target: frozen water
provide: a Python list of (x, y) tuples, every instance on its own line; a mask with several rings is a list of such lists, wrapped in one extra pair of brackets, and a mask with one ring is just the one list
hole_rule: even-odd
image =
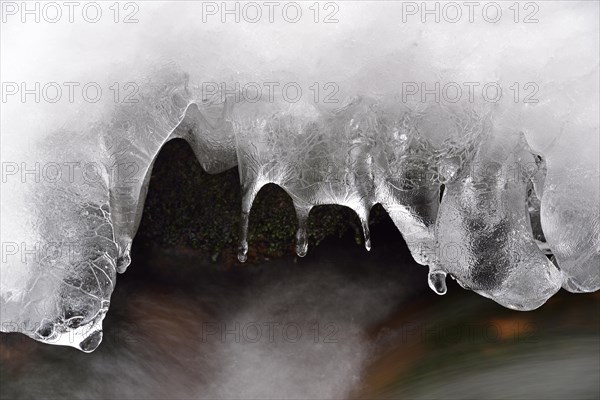
[[(354, 210), (362, 222), (365, 246), (370, 249), (369, 214), (372, 205), (380, 202), (402, 234), (416, 262), (429, 266), (429, 285), (438, 295), (446, 293), (445, 278), (449, 274), (460, 284), (507, 307), (526, 311), (540, 306), (561, 287), (573, 292), (588, 292), (600, 289), (599, 87), (598, 3), (540, 3), (537, 23), (526, 24), (506, 7), (502, 19), (492, 23), (476, 13), (475, 20), (422, 22), (421, 15), (405, 15), (404, 3), (339, 3), (335, 24), (316, 23), (308, 7), (297, 24), (286, 20), (230, 23), (203, 13), (203, 3), (142, 3), (136, 24), (117, 24), (109, 17), (94, 25), (80, 19), (72, 23), (23, 23), (19, 17), (2, 24), (2, 255), (0, 297), (2, 331), (20, 331), (38, 340), (92, 350), (101, 342), (101, 328), (118, 272), (124, 272), (130, 262), (130, 248), (137, 229), (154, 160), (164, 143), (174, 138), (186, 139), (207, 172), (216, 173), (238, 165), (242, 190), (239, 260), (244, 262), (248, 246), (246, 235), (253, 200), (262, 186), (274, 182), (292, 197), (298, 218), (297, 253), (303, 257), (308, 250), (306, 221), (312, 207), (323, 204), (341, 204)], [(65, 92), (60, 101), (47, 101), (56, 88), (55, 82)], [(91, 92), (78, 90), (91, 84), (103, 94), (90, 101)], [(73, 100), (68, 95), (68, 82), (76, 83)], [(30, 92), (40, 82), (39, 94)], [(503, 97), (493, 97), (498, 86)]]
[[(528, 216), (527, 193), (527, 183), (537, 171), (534, 155), (530, 152), (523, 135), (509, 132), (492, 132), (479, 147), (471, 165), (460, 170), (455, 180), (446, 184), (436, 223), (436, 259), (444, 270), (453, 275), (462, 285), (496, 301), (504, 306), (517, 309), (533, 309), (541, 305), (561, 287), (562, 273), (552, 264), (535, 243)], [(526, 166), (534, 166), (534, 171), (527, 170)]]

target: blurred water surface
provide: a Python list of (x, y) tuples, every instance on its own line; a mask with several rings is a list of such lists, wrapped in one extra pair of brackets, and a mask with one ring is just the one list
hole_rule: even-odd
[(312, 250), (305, 259), (287, 258), (254, 266), (227, 269), (217, 264), (203, 265), (193, 253), (179, 252), (139, 253), (127, 273), (120, 276), (104, 326), (104, 341), (96, 351), (88, 355), (71, 348), (43, 345), (18, 334), (2, 334), (0, 344), (0, 390), (2, 398), (137, 398), (286, 398), (301, 399), (358, 398), (431, 399), (454, 398), (541, 398), (597, 399), (600, 395), (600, 296), (560, 293), (538, 310), (530, 312), (514, 312), (450, 283), (447, 296), (439, 297), (427, 289), (426, 268), (413, 263), (404, 245), (392, 245), (395, 239), (379, 245), (375, 236), (371, 254), (345, 239), (332, 240)]

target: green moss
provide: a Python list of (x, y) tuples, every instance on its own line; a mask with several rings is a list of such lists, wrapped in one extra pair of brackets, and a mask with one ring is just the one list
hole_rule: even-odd
[[(209, 175), (199, 165), (187, 143), (181, 140), (174, 140), (166, 144), (155, 163), (141, 223), (136, 238), (136, 244), (173, 248), (187, 248), (203, 253), (214, 260), (218, 259), (233, 264), (237, 250), (241, 199), (239, 178), (237, 167), (217, 175)], [(253, 261), (281, 256), (294, 253), (297, 223), (292, 201), (282, 189), (275, 185), (267, 185), (261, 189), (252, 207), (249, 228), (249, 260)], [(343, 206), (332, 205), (314, 207), (308, 219), (309, 245), (317, 245), (326, 238), (332, 236), (341, 236), (349, 231), (353, 231), (357, 243), (362, 243), (362, 233), (359, 220), (353, 211)], [(386, 215), (381, 207), (374, 207), (371, 218), (374, 223)]]

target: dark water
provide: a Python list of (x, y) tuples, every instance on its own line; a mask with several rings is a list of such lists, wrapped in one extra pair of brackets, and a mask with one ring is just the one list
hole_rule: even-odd
[(109, 313), (104, 323), (104, 341), (94, 353), (86, 354), (70, 348), (43, 345), (17, 334), (2, 334), (0, 344), (1, 398), (320, 398), (431, 398), (598, 398), (600, 394), (600, 296), (559, 293), (539, 310), (524, 313), (509, 310), (451, 283), (447, 296), (435, 296), (426, 285), (426, 268), (412, 262), (404, 245), (378, 244), (376, 236), (371, 254), (346, 239), (328, 242), (311, 251), (305, 259), (288, 258), (259, 265), (227, 269), (218, 265), (202, 265), (193, 253), (139, 252), (128, 273), (120, 276)]

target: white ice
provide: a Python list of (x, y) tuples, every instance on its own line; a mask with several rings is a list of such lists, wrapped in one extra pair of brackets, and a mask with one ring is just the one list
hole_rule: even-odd
[[(588, 292), (600, 289), (599, 188), (599, 7), (597, 2), (538, 2), (538, 10), (519, 8), (519, 15), (504, 2), (500, 21), (491, 23), (480, 4), (470, 21), (467, 7), (458, 22), (426, 20), (405, 2), (351, 2), (319, 3), (318, 23), (309, 3), (302, 3), (302, 17), (296, 24), (284, 20), (281, 7), (274, 10), (272, 24), (265, 5), (260, 22), (221, 20), (221, 13), (207, 13), (206, 2), (140, 2), (137, 9), (121, 9), (120, 19), (134, 10), (137, 23), (115, 23), (109, 4), (103, 4), (103, 16), (98, 23), (88, 23), (76, 9), (73, 22), (21, 21), (20, 10), (3, 8), (2, 47), (2, 240), (0, 299), (2, 331), (20, 331), (38, 340), (92, 351), (100, 343), (102, 319), (107, 311), (117, 272), (124, 272), (130, 261), (129, 250), (140, 220), (153, 161), (164, 144), (177, 136), (188, 140), (203, 167), (213, 174), (238, 165), (242, 189), (240, 261), (247, 251), (245, 232), (254, 195), (267, 183), (278, 183), (292, 198), (299, 218), (298, 255), (307, 253), (306, 219), (313, 205), (338, 203), (352, 208), (362, 220), (366, 247), (370, 247), (368, 219), (371, 206), (381, 203), (403, 235), (416, 261), (430, 268), (429, 285), (440, 294), (445, 293), (445, 278), (448, 273), (464, 286), (507, 307), (525, 311), (539, 307), (561, 287), (573, 292)], [(534, 238), (528, 208), (528, 189), (535, 185), (543, 234), (557, 264), (549, 261)], [(453, 102), (455, 92), (426, 93), (437, 86), (463, 89), (462, 98)], [(286, 82), (303, 90), (299, 100), (291, 101), (294, 91), (284, 92)], [(63, 96), (54, 103), (46, 100), (54, 95), (52, 81), (62, 88)], [(32, 89), (40, 82), (39, 101), (21, 89)], [(90, 100), (96, 86), (103, 91), (96, 102)], [(334, 11), (337, 22), (323, 23), (323, 19)], [(502, 98), (494, 102), (494, 86), (502, 89)], [(85, 98), (81, 91), (89, 82), (94, 84)], [(534, 10), (537, 22), (523, 20)], [(226, 90), (216, 89), (215, 84), (225, 83)]]

